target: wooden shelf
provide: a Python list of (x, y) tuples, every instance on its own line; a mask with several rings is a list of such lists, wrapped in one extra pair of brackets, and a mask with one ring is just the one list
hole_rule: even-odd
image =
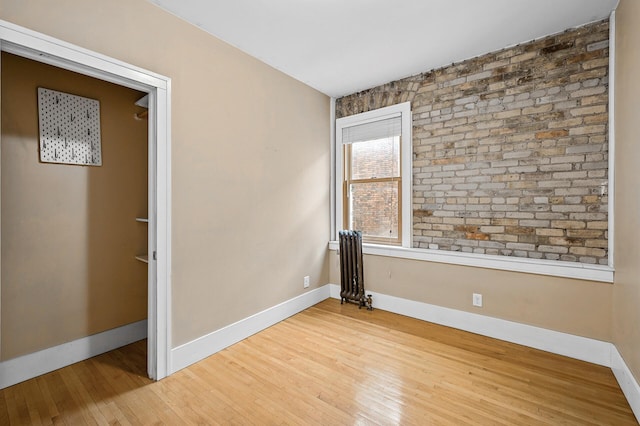
[(148, 223), (148, 218), (136, 217), (135, 221), (140, 222)]

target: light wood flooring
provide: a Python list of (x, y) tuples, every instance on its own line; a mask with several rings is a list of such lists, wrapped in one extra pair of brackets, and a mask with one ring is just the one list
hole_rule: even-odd
[(607, 368), (377, 310), (370, 312), (329, 299), (159, 382), (153, 382), (145, 377), (145, 340), (0, 391), (0, 425), (49, 424), (170, 424), (273, 425), (277, 424), (328, 425), (380, 424), (386, 425), (481, 424), (525, 425), (545, 424), (606, 425), (629, 425), (637, 423), (611, 371)]

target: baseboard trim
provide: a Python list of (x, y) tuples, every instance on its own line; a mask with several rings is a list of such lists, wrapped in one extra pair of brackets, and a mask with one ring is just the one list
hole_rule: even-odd
[[(611, 343), (578, 336), (505, 320), (425, 303), (373, 292), (367, 292), (373, 294), (373, 306), (380, 309), (482, 335), (534, 348), (609, 367), (611, 363)], [(340, 285), (330, 284), (331, 297), (339, 299)]]
[[(615, 346), (611, 343), (505, 320), (405, 299), (374, 292), (367, 292), (372, 294), (374, 308), (396, 313), (418, 319), (498, 339), (589, 362), (611, 368), (636, 418), (640, 423), (640, 386)], [(340, 299), (340, 285), (329, 284), (331, 298)]]
[(629, 368), (615, 346), (612, 344), (611, 353), (611, 368), (629, 404), (637, 420), (640, 424), (640, 386)]
[(172, 363), (171, 372), (176, 372), (205, 358), (279, 322), (330, 297), (328, 284), (320, 287), (260, 312), (187, 343), (172, 349), (171, 354)]
[[(372, 295), (375, 308), (454, 328), (589, 362), (611, 368), (625, 395), (636, 417), (640, 420), (640, 387), (629, 369), (613, 344), (606, 342), (505, 320), (405, 299), (369, 291)], [(171, 369), (172, 373), (189, 366), (328, 298), (340, 299), (340, 285), (328, 284), (324, 286), (289, 300), (173, 349)]]
[(147, 337), (147, 319), (82, 338), (50, 348), (8, 360), (0, 363), (0, 390), (24, 381), (109, 351), (128, 344), (138, 341)]

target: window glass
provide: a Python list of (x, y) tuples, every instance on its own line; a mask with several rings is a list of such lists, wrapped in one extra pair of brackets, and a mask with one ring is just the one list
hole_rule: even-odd
[(351, 228), (362, 232), (364, 237), (392, 239), (396, 241), (399, 237), (399, 185), (397, 181), (374, 182), (352, 183), (350, 190), (350, 216)]

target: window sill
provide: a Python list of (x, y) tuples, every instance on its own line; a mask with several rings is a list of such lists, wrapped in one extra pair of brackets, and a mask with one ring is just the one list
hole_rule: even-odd
[[(608, 266), (569, 262), (489, 255), (424, 249), (420, 249), (364, 243), (362, 252), (365, 254), (434, 262), (458, 265), (527, 273), (585, 280), (613, 283), (614, 269)], [(339, 241), (329, 241), (329, 250), (337, 250), (339, 246)]]

